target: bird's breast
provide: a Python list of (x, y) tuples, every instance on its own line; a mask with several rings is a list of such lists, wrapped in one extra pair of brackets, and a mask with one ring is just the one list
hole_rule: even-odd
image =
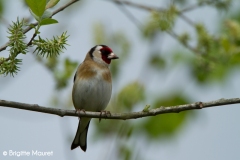
[(105, 109), (110, 99), (112, 90), (111, 78), (110, 74), (98, 72), (95, 75), (90, 78), (81, 78), (81, 76), (77, 79), (76, 80), (73, 87), (72, 96), (74, 105), (76, 109), (83, 109), (87, 111), (101, 111)]

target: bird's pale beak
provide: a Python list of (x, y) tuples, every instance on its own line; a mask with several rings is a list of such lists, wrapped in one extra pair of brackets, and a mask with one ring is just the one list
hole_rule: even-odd
[(106, 58), (111, 59), (118, 59), (119, 57), (112, 52), (108, 55), (108, 57)]

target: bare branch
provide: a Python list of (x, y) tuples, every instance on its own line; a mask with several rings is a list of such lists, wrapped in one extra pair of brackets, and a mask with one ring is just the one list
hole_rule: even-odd
[(195, 23), (187, 17), (181, 12), (178, 12), (179, 17), (183, 19), (181, 20), (183, 20), (190, 25), (194, 27), (195, 27)]
[[(79, 0), (72, 0), (63, 6), (59, 8), (53, 12), (51, 17), (67, 8), (68, 7), (78, 1), (81, 1)], [(7, 46), (8, 48), (9, 42), (6, 43), (6, 44), (1, 47), (0, 48), (0, 52), (4, 50), (6, 50)], [(31, 30), (32, 29), (34, 28), (31, 26), (27, 27), (23, 32), (24, 34)], [(38, 25), (37, 21), (36, 23), (34, 23), (31, 25), (37, 26)], [(31, 40), (30, 41), (31, 43)]]
[(106, 0), (112, 2), (113, 2), (120, 5), (123, 4), (125, 4), (132, 7), (138, 8), (149, 11), (163, 11), (166, 9), (164, 8), (160, 8), (152, 7), (144, 5), (134, 3), (129, 1), (121, 0)]
[(181, 13), (186, 12), (187, 12), (195, 9), (200, 7), (204, 5), (211, 4), (215, 2), (215, 0), (207, 0), (205, 1), (201, 1), (196, 4), (189, 6), (184, 9), (183, 9), (179, 12), (183, 12)]
[(121, 5), (117, 5), (120, 10), (126, 15), (126, 18), (127, 16), (129, 20), (134, 23), (139, 30), (141, 30), (141, 25), (140, 21), (138, 21), (134, 15), (129, 11), (128, 11), (126, 7), (125, 9), (124, 3), (123, 5), (120, 1), (119, 3)]
[[(125, 4), (131, 6), (142, 9), (150, 11), (162, 11), (166, 9), (161, 8), (155, 8), (143, 5), (137, 4), (132, 2), (119, 0), (114, 0), (111, 2), (115, 2), (117, 5), (122, 6)], [(177, 40), (184, 46), (193, 52), (197, 54), (199, 54), (199, 51), (193, 47), (188, 44), (182, 43), (183, 42), (179, 41), (179, 37), (174, 31), (170, 30), (171, 31), (166, 31), (168, 34)], [(127, 17), (141, 30), (140, 23), (133, 15), (124, 8), (122, 8), (122, 10)], [(193, 22), (180, 12), (177, 12), (178, 15), (189, 24), (193, 26), (195, 26), (194, 22)]]
[[(137, 8), (142, 9), (148, 11), (164, 11), (167, 9), (163, 8), (159, 8), (153, 7), (148, 6), (135, 3), (129, 1), (121, 0), (107, 0), (113, 2), (119, 5), (125, 4), (126, 5)], [(195, 26), (194, 22), (190, 20), (190, 19), (185, 16), (184, 16), (182, 11), (179, 11), (175, 13), (179, 15), (178, 16), (184, 20), (184, 21), (190, 25)]]
[(214, 107), (218, 106), (234, 104), (240, 103), (240, 98), (232, 98), (230, 99), (221, 99), (213, 101), (207, 102), (198, 102), (190, 104), (179, 105), (175, 106), (167, 106), (169, 107), (160, 106), (159, 108), (151, 109), (147, 110), (149, 111), (144, 111), (128, 113), (120, 113), (102, 114), (101, 116), (100, 112), (82, 112), (78, 113), (77, 114), (75, 110), (68, 110), (52, 108), (43, 107), (36, 104), (29, 104), (17, 102), (2, 100), (0, 100), (0, 106), (12, 108), (20, 109), (38, 112), (57, 115), (62, 117), (67, 116), (72, 116), (79, 117), (77, 116), (86, 117), (96, 118), (111, 119), (119, 119), (123, 120), (130, 119), (135, 119), (149, 116), (153, 116), (161, 114), (172, 113), (178, 113), (184, 111), (190, 110), (199, 109), (210, 107)]
[(194, 53), (199, 54), (203, 54), (203, 53), (199, 51), (195, 48), (191, 46), (187, 43), (182, 43), (184, 42), (179, 41), (179, 37), (174, 31), (170, 30), (168, 31), (166, 31), (166, 32), (180, 43), (188, 49)]
[(28, 43), (27, 46), (33, 45), (32, 44), (32, 42), (37, 35), (35, 32), (32, 37)]

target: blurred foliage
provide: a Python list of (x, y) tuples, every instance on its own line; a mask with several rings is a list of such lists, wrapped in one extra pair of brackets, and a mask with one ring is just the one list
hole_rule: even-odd
[(61, 89), (66, 87), (68, 83), (67, 83), (68, 81), (72, 76), (75, 71), (77, 66), (78, 66), (78, 62), (76, 61), (72, 61), (68, 58), (65, 58), (62, 65), (63, 65), (63, 69), (61, 70), (59, 69), (55, 70), (54, 75), (54, 77), (57, 83), (56, 86), (57, 89)]
[(180, 35), (179, 36), (179, 40), (181, 43), (186, 45), (187, 44), (188, 44), (191, 38), (189, 34), (186, 32), (185, 32)]
[[(232, 3), (232, 0), (220, 0), (216, 1), (211, 1), (210, 5), (211, 3), (213, 6), (214, 7), (221, 11), (221, 10), (225, 11), (228, 10)], [(200, 0), (202, 1), (204, 0)]]
[(93, 26), (93, 35), (95, 35), (95, 37), (93, 39), (94, 43), (97, 44), (106, 44), (112, 48), (114, 53), (120, 57), (121, 58), (116, 61), (113, 62), (115, 63), (111, 63), (111, 71), (113, 78), (117, 78), (117, 76), (119, 73), (119, 68), (120, 70), (119, 64), (123, 63), (128, 57), (131, 49), (131, 45), (130, 42), (124, 33), (124, 31), (118, 31), (109, 33), (106, 29), (106, 25), (105, 27), (102, 23), (95, 23)]
[[(53, 78), (54, 76), (56, 86), (54, 87), (58, 90), (64, 89), (64, 88), (68, 86), (68, 83), (70, 79), (75, 71), (77, 66), (78, 66), (78, 62), (76, 61), (71, 60), (67, 57), (62, 60), (60, 60), (58, 56), (49, 57), (46, 59), (45, 59), (38, 55), (37, 60), (45, 66), (46, 66), (47, 69), (53, 73)], [(71, 82), (73, 81), (72, 79)]]
[(196, 57), (191, 63), (192, 67), (192, 75), (198, 82), (203, 83), (207, 83), (210, 81), (220, 82), (224, 81), (228, 74), (231, 69), (235, 67), (240, 65), (240, 47), (239, 49), (240, 35), (239, 37), (240, 26), (238, 22), (233, 20), (228, 19), (221, 24), (225, 27), (224, 31), (217, 36), (208, 34), (205, 27), (201, 26), (196, 27), (198, 31), (198, 44), (197, 48), (201, 48), (202, 55)]
[(150, 17), (148, 21), (144, 27), (144, 31), (143, 32), (144, 36), (150, 38), (150, 39), (154, 38), (155, 35), (158, 30), (163, 31), (171, 30), (174, 25), (177, 12), (175, 5), (170, 5), (170, 7), (168, 9), (159, 11), (152, 11)]
[(163, 69), (164, 68), (166, 64), (165, 60), (161, 57), (162, 56), (156, 53), (155, 53), (151, 55), (148, 63), (149, 63), (150, 66), (157, 69)]
[(198, 0), (198, 1), (197, 5), (192, 8), (193, 9), (195, 9), (202, 6), (211, 6), (220, 11), (224, 11), (228, 10), (231, 6), (232, 2), (232, 0)]
[[(190, 112), (183, 112), (176, 114), (165, 114), (153, 117), (151, 117), (147, 118), (145, 122), (141, 123), (142, 124), (137, 127), (140, 131), (140, 133), (145, 132), (149, 139), (162, 138), (168, 138), (172, 136), (177, 133), (178, 129), (185, 123), (188, 116), (192, 114), (192, 112), (188, 111)], [(172, 106), (177, 105), (186, 104), (190, 102), (187, 98), (183, 97), (182, 93), (174, 93), (173, 95), (169, 95), (165, 97), (156, 99), (152, 106), (154, 107), (152, 108), (158, 108), (162, 106), (166, 107), (167, 106)]]
[[(1, 17), (4, 12), (4, 3), (5, 1), (4, 0), (0, 0), (0, 15)], [(1, 18), (0, 21), (2, 21)]]
[(126, 85), (126, 86), (122, 88), (122, 90), (118, 93), (117, 100), (114, 105), (121, 106), (119, 107), (126, 111), (131, 111), (132, 109), (137, 103), (142, 102), (145, 100), (145, 89), (143, 85), (138, 82), (133, 82)]
[(119, 157), (121, 157), (125, 160), (131, 160), (132, 158), (131, 159), (132, 153), (132, 148), (126, 147), (126, 145), (121, 145), (120, 143), (119, 147), (120, 145), (119, 150)]
[[(224, 27), (222, 32), (218, 35), (210, 33), (204, 24), (200, 23), (194, 23), (187, 19), (183, 18), (190, 26), (195, 29), (196, 39), (193, 39), (188, 32), (184, 32), (177, 35), (174, 31), (174, 25), (176, 20), (176, 16), (180, 15), (178, 18), (181, 18), (181, 12), (179, 15), (179, 12), (182, 9), (178, 9), (172, 4), (166, 11), (152, 12), (151, 16), (144, 28), (143, 34), (147, 39), (157, 41), (153, 38), (160, 32), (167, 30), (173, 33), (173, 37), (183, 44), (187, 47), (192, 45), (192, 48), (187, 48), (191, 51), (197, 56), (194, 57), (190, 56), (190, 58), (188, 54), (178, 55), (179, 51), (175, 51), (176, 55), (174, 61), (178, 58), (178, 63), (188, 64), (191, 71), (192, 78), (196, 80), (198, 83), (205, 84), (210, 81), (215, 82), (223, 82), (227, 76), (230, 70), (240, 64), (239, 54), (239, 36), (240, 30), (238, 18), (236, 15), (235, 19), (226, 19), (219, 25)], [(204, 5), (208, 5), (216, 8), (217, 10), (222, 11), (227, 10), (231, 5), (232, 0), (214, 1), (203, 1), (203, 0), (198, 3), (199, 6)], [(152, 56), (150, 60), (150, 64), (155, 67), (159, 66), (159, 70), (163, 65), (166, 59), (162, 59), (158, 56)], [(190, 10), (198, 7), (194, 6)], [(195, 41), (195, 46), (191, 44)], [(192, 41), (190, 43), (190, 36)]]

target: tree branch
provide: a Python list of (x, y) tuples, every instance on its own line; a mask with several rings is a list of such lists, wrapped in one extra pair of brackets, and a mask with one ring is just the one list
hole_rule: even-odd
[(190, 110), (199, 109), (210, 107), (214, 107), (218, 106), (234, 104), (240, 103), (240, 98), (233, 98), (229, 99), (221, 99), (213, 101), (207, 102), (198, 102), (190, 104), (179, 105), (175, 106), (167, 106), (169, 107), (160, 106), (159, 108), (151, 109), (147, 110), (149, 111), (144, 111), (128, 113), (120, 113), (102, 114), (99, 112), (87, 112), (89, 111), (77, 113), (75, 110), (68, 110), (52, 108), (43, 107), (36, 104), (29, 104), (17, 102), (2, 100), (0, 100), (0, 106), (12, 108), (20, 109), (38, 112), (56, 115), (63, 117), (66, 116), (72, 116), (79, 117), (77, 116), (86, 117), (96, 118), (111, 119), (119, 119), (123, 120), (130, 119), (135, 119), (149, 116), (153, 116), (161, 114), (172, 113), (178, 113), (184, 111)]
[(122, 5), (120, 1), (119, 3), (121, 5), (116, 5), (126, 16), (129, 20), (135, 24), (137, 28), (141, 31), (141, 25), (140, 20), (139, 22), (131, 12), (127, 10), (127, 7), (126, 9), (123, 3)]
[[(119, 5), (125, 4), (126, 5), (140, 9), (142, 9), (148, 11), (163, 11), (167, 10), (164, 8), (160, 8), (152, 7), (148, 6), (135, 3), (129, 1), (121, 0), (106, 0), (109, 1), (113, 2)], [(190, 19), (183, 15), (183, 11), (179, 11), (175, 13), (187, 23), (190, 25), (195, 26), (194, 21), (193, 23)], [(188, 11), (191, 9), (189, 8), (187, 9), (185, 10)]]
[[(53, 12), (51, 17), (67, 8), (68, 7), (78, 1), (81, 1), (79, 0), (71, 0), (71, 1), (59, 8)], [(1, 47), (0, 48), (0, 52), (4, 50), (6, 50), (7, 46), (8, 48), (9, 42), (6, 43), (6, 44)], [(31, 26), (27, 27), (23, 32), (24, 34), (31, 30), (32, 29), (34, 28)], [(32, 25), (37, 26), (38, 24), (38, 22), (34, 23), (32, 23)]]
[(191, 6), (186, 7), (186, 8), (181, 10), (180, 12), (183, 12), (181, 13), (191, 11), (202, 6), (207, 4), (211, 4), (215, 2), (214, 0), (207, 0), (205, 1), (201, 1), (196, 4), (195, 4)]
[(191, 46), (187, 43), (182, 43), (184, 42), (179, 41), (179, 36), (172, 30), (167, 30), (166, 32), (175, 39), (181, 44), (185, 47), (191, 51), (196, 54), (203, 54), (203, 53), (199, 51), (195, 48)]
[(136, 8), (140, 9), (138, 8), (148, 11), (164, 11), (167, 9), (163, 8), (152, 7), (148, 6), (139, 4), (124, 0), (105, 0), (108, 1), (113, 2), (120, 5), (125, 4), (132, 7)]
[[(106, 0), (118, 4), (116, 5), (123, 6), (125, 3), (125, 5), (129, 5), (129, 6), (141, 9), (148, 11), (163, 11), (167, 9), (161, 8), (152, 7), (148, 6), (142, 5), (127, 1), (123, 0)], [(179, 40), (179, 36), (175, 33), (172, 31), (166, 31), (168, 34), (180, 42), (180, 43), (191, 51), (197, 54), (201, 53), (196, 49), (188, 44), (183, 43), (180, 41)], [(139, 29), (141, 28), (139, 24), (140, 24), (133, 15), (129, 14), (131, 13), (126, 12), (126, 8), (125, 10), (122, 10), (126, 15)], [(184, 15), (183, 14), (183, 13), (178, 11), (177, 14), (186, 22), (190, 25), (195, 26), (195, 23), (193, 22), (188, 18)]]

